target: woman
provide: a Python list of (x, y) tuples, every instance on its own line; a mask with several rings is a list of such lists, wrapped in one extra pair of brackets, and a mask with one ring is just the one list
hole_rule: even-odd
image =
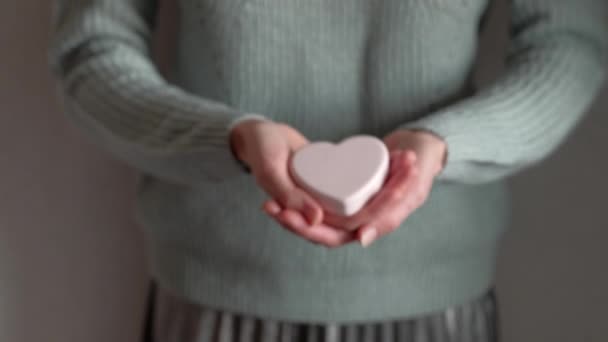
[[(504, 75), (485, 89), (472, 91), (471, 72), (476, 54), (478, 28), (490, 2), (486, 0), (307, 0), (180, 0), (181, 18), (177, 47), (176, 85), (169, 84), (158, 73), (150, 59), (149, 44), (157, 8), (156, 1), (136, 0), (58, 0), (51, 63), (61, 83), (69, 116), (99, 144), (143, 172), (138, 189), (138, 217), (147, 234), (152, 273), (161, 288), (155, 322), (156, 341), (394, 340), (399, 341), (496, 341), (496, 315), (493, 280), (497, 243), (507, 224), (506, 177), (545, 158), (566, 137), (588, 107), (604, 80), (608, 31), (602, 17), (607, 7), (603, 0), (512, 0), (512, 46)], [(325, 212), (313, 197), (294, 185), (286, 166), (292, 153), (312, 140), (338, 141), (353, 134), (370, 134), (382, 138), (391, 152), (391, 172), (382, 190), (358, 214), (345, 219)]]

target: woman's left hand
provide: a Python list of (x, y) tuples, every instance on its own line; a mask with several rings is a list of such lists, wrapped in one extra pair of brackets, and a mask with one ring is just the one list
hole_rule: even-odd
[(380, 237), (396, 230), (409, 215), (424, 204), (429, 195), (436, 175), (442, 170), (446, 154), (446, 146), (443, 140), (429, 132), (400, 129), (385, 137), (384, 141), (391, 155), (391, 165), (388, 178), (383, 187), (359, 212), (352, 216), (346, 217), (325, 213), (324, 224), (349, 231), (356, 231), (357, 238), (363, 246), (367, 246)]

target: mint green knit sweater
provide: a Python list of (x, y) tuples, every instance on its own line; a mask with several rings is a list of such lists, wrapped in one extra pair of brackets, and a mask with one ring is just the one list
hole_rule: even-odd
[[(149, 46), (157, 9), (156, 1), (138, 0), (58, 0), (50, 58), (62, 88), (69, 117), (103, 148), (140, 170), (143, 175), (138, 187), (138, 215), (148, 238), (151, 271), (160, 285), (195, 303), (230, 311), (293, 321), (363, 321), (415, 316), (461, 303), (481, 294), (493, 283), (497, 243), (507, 224), (507, 198), (503, 178), (544, 158), (559, 145), (585, 112), (604, 80), (608, 33), (605, 0), (512, 0), (511, 45), (505, 74), (485, 89), (472, 90), (471, 71), (475, 61), (479, 24), (490, 3), (478, 0), (181, 0), (175, 84), (163, 80), (151, 60)], [(400, 127), (432, 130), (448, 143), (448, 160), (426, 204), (393, 233), (366, 249), (354, 244), (334, 251), (309, 243), (285, 231), (259, 209), (266, 196), (236, 162), (228, 147), (228, 129), (233, 121), (252, 111), (294, 126), (310, 139), (337, 141), (354, 134), (364, 133), (382, 136)]]

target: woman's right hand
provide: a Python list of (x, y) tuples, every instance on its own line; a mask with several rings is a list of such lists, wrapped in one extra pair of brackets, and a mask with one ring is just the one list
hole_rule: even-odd
[(254, 120), (242, 121), (232, 128), (230, 136), (230, 142), (235, 156), (249, 167), (257, 183), (271, 198), (263, 204), (264, 211), (272, 217), (281, 225), (290, 231), (310, 241), (330, 247), (337, 247), (355, 239), (352, 233), (331, 227), (323, 224), (323, 210), (320, 204), (294, 183), (289, 171), (289, 164), (292, 154), (300, 148), (309, 143), (307, 139), (295, 129), (285, 124), (275, 122), (268, 120)]

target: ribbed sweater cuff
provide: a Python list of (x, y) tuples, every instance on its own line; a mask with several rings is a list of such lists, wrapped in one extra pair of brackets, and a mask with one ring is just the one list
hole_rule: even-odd
[[(266, 121), (270, 121), (268, 118), (260, 114), (254, 113), (244, 113), (231, 121), (228, 125), (228, 142), (230, 139), (230, 134), (232, 130), (236, 125), (245, 121), (253, 120)], [(234, 150), (231, 144), (230, 149), (232, 156), (233, 161), (236, 162), (241, 170), (247, 173), (251, 173), (251, 169), (243, 162), (237, 157)]]
[(471, 155), (470, 150), (475, 148), (474, 144), (472, 145), (469, 137), (462, 130), (462, 125), (454, 120), (446, 120), (431, 116), (412, 122), (404, 124), (399, 128), (404, 129), (422, 131), (427, 132), (439, 138), (445, 143), (446, 147), (442, 171), (437, 175), (437, 179), (443, 179), (445, 169), (451, 162), (458, 160), (462, 160), (464, 155)]
[(228, 130), (230, 131), (238, 124), (245, 121), (252, 120), (269, 121), (269, 119), (265, 116), (260, 114), (254, 113), (245, 113), (232, 120), (228, 126)]

